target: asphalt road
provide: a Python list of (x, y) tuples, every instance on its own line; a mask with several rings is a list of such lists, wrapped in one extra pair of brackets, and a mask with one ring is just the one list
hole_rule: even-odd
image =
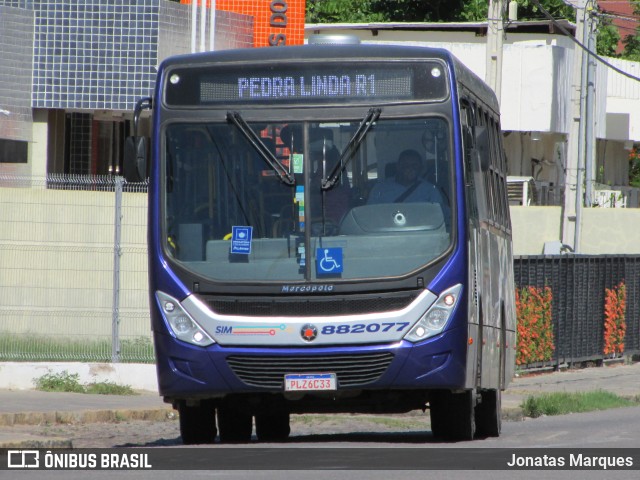
[[(640, 467), (640, 407), (504, 422), (501, 437), (452, 444), (442, 443), (432, 437), (429, 428), (428, 414), (415, 413), (395, 416), (293, 416), (292, 437), (287, 444), (209, 445), (190, 450), (181, 444), (177, 420), (170, 410), (158, 410), (157, 400), (152, 397), (133, 400), (105, 399), (68, 394), (49, 397), (31, 392), (4, 392), (0, 406), (0, 418), (16, 422), (1, 428), (13, 435), (24, 433), (27, 438), (70, 439), (76, 451), (94, 448), (120, 447), (122, 451), (136, 451), (140, 448), (147, 448), (162, 459), (176, 457), (178, 470), (128, 471), (0, 471), (0, 479), (123, 479), (128, 478), (161, 480), (179, 478), (252, 479), (335, 479), (398, 480), (422, 478), (459, 479), (564, 479), (638, 478)], [(508, 405), (514, 405), (527, 395), (552, 391), (586, 391), (601, 388), (623, 395), (637, 396), (640, 391), (640, 364), (529, 376), (515, 379), (505, 396)], [(626, 448), (632, 448), (633, 470), (554, 470), (536, 469), (515, 471), (501, 464), (494, 470), (483, 470), (470, 459), (482, 452), (492, 456), (506, 454), (504, 458), (525, 448), (551, 455), (559, 449), (594, 449), (597, 455), (617, 455)], [(453, 464), (446, 467), (458, 469), (437, 471), (424, 466), (424, 459), (442, 457), (450, 453), (456, 448)], [(366, 466), (375, 470), (349, 470), (349, 457), (344, 453), (355, 454), (359, 449), (359, 461), (372, 459)], [(17, 420), (38, 419), (38, 415), (26, 415), (38, 407), (45, 408), (51, 416), (43, 416), (37, 425), (17, 424)], [(267, 470), (289, 464), (303, 460), (306, 468), (298, 470)], [(143, 411), (160, 415), (161, 421), (154, 417), (138, 420), (140, 412), (133, 403), (152, 409)], [(266, 455), (270, 462), (251, 469), (251, 462)], [(245, 470), (224, 470), (219, 465), (234, 458), (234, 467)], [(104, 408), (105, 420), (94, 419), (96, 407)], [(398, 458), (403, 458), (403, 467), (422, 470), (387, 470), (398, 466)], [(126, 401), (133, 410), (122, 410), (121, 401)], [(334, 448), (339, 462), (327, 455)], [(332, 470), (317, 470), (318, 462)], [(79, 407), (86, 410), (84, 415), (77, 416)], [(188, 470), (195, 465), (201, 466), (202, 470)]]
[[(473, 479), (534, 479), (555, 478), (568, 479), (637, 478), (640, 466), (640, 406), (603, 411), (503, 423), (503, 434), (497, 438), (447, 444), (436, 441), (428, 431), (407, 431), (397, 426), (386, 425), (373, 432), (374, 424), (366, 422), (354, 431), (334, 433), (325, 430), (335, 428), (335, 424), (315, 424), (316, 433), (310, 432), (295, 434), (287, 444), (211, 445), (188, 450), (180, 442), (176, 422), (126, 422), (121, 433), (134, 438), (140, 434), (141, 424), (146, 424), (146, 431), (153, 432), (156, 427), (167, 429), (165, 438), (127, 444), (136, 447), (151, 447), (155, 453), (165, 457), (173, 455), (195, 458), (195, 464), (207, 465), (207, 470), (194, 470), (81, 472), (67, 471), (0, 471), (0, 478), (23, 479), (121, 479), (128, 478), (161, 480), (178, 478), (253, 479), (330, 479), (402, 480), (431, 477), (436, 472), (423, 468), (421, 461), (431, 455), (441, 457), (449, 454), (448, 450), (453, 449), (460, 462), (450, 466), (461, 470), (443, 470), (437, 472), (437, 479), (466, 479), (473, 475)], [(514, 471), (505, 465), (503, 470), (473, 470), (482, 466), (464, 459), (497, 452), (510, 459), (513, 452), (518, 455), (525, 449), (552, 456), (565, 449), (578, 452), (598, 450), (603, 456), (616, 455), (626, 448), (634, 448), (634, 470), (619, 471), (596, 469), (586, 471), (574, 469), (565, 471), (539, 469)], [(286, 468), (288, 458), (298, 458), (302, 452), (308, 459), (309, 470), (265, 470), (262, 464), (257, 470), (215, 470), (210, 463), (210, 459), (239, 458), (244, 460), (235, 466), (242, 468), (256, 459), (264, 458), (265, 448), (272, 464)], [(344, 470), (349, 464), (344, 455), (350, 448), (355, 453), (371, 456), (371, 467), (398, 468), (394, 455), (416, 454), (414, 465), (410, 456), (406, 467), (411, 468), (421, 464), (420, 470)], [(312, 468), (333, 449), (339, 450), (340, 461), (329, 465), (340, 470), (317, 470)], [(188, 469), (191, 465), (186, 464), (179, 467)], [(389, 462), (389, 467), (384, 467), (384, 461)]]

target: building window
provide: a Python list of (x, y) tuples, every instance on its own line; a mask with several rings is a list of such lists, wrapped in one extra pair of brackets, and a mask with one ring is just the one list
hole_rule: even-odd
[(28, 143), (29, 142), (5, 139), (0, 139), (0, 163), (28, 163)]

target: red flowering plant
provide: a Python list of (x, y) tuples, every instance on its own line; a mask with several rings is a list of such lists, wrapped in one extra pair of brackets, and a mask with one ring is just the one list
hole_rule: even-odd
[(552, 320), (552, 292), (550, 287), (541, 288), (530, 286), (516, 290), (517, 338), (518, 345), (516, 359), (516, 364), (521, 365), (550, 360), (555, 349)]
[(603, 354), (615, 357), (624, 351), (624, 341), (626, 330), (625, 314), (626, 310), (626, 288), (623, 280), (615, 287), (611, 289), (605, 288), (604, 323), (604, 347)]
[(640, 187), (640, 147), (635, 143), (634, 146), (629, 153), (628, 159), (629, 161), (629, 184), (634, 187)]

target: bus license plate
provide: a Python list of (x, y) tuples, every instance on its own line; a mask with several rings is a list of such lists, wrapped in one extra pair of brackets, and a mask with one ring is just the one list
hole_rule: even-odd
[(335, 373), (324, 373), (320, 374), (291, 374), (285, 375), (285, 391), (316, 391), (337, 390), (337, 382)]

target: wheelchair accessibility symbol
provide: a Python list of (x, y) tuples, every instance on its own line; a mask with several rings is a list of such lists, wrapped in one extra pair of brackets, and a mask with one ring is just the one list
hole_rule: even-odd
[(316, 255), (317, 275), (333, 275), (343, 273), (343, 255), (342, 248), (317, 248)]

